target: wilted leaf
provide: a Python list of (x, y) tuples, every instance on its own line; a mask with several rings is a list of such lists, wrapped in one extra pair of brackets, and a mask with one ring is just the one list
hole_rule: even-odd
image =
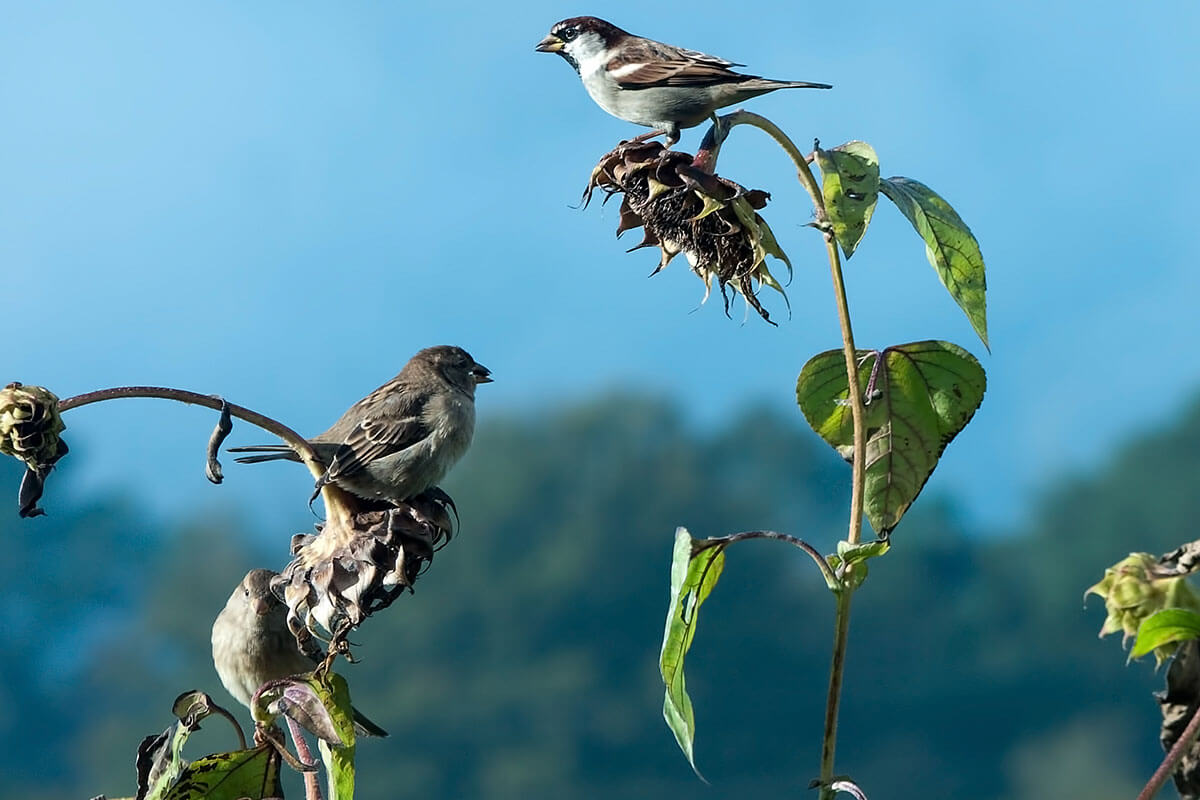
[[(983, 399), (987, 378), (978, 361), (965, 350), (947, 342), (927, 341), (894, 346), (880, 351), (857, 351), (858, 381), (867, 404), (865, 512), (873, 528), (883, 536), (894, 529), (931, 474), (944, 448), (968, 423)], [(805, 365), (797, 382), (797, 400), (807, 420), (816, 432), (848, 460), (853, 456), (853, 417), (847, 401), (849, 388), (843, 351), (833, 350), (817, 355)]]
[(1136, 639), (1130, 654), (1131, 659), (1146, 655), (1157, 648), (1200, 637), (1200, 614), (1190, 610), (1179, 608), (1168, 608), (1159, 611), (1146, 618), (1139, 626)]
[(163, 796), (163, 800), (259, 800), (283, 796), (280, 781), (280, 756), (272, 745), (264, 744), (253, 749), (215, 754), (198, 759), (186, 768), (176, 784)]
[(950, 205), (930, 188), (915, 180), (897, 176), (880, 181), (880, 190), (895, 203), (925, 241), (929, 260), (944, 285), (964, 312), (984, 344), (989, 348), (986, 317), (986, 281), (984, 260), (978, 243), (968, 227)]
[(822, 192), (829, 220), (833, 227), (834, 234), (847, 259), (851, 257), (865, 234), (877, 202), (880, 184), (878, 158), (872, 147), (864, 141), (851, 141), (827, 151), (817, 147), (816, 160), (822, 174)]
[(345, 743), (326, 703), (327, 690), (323, 690), (319, 681), (311, 676), (298, 675), (268, 682), (259, 689), (254, 700), (256, 720), (264, 724), (269, 724), (275, 716), (282, 715), (290, 718), (322, 740), (338, 745)]
[(703, 540), (694, 540), (685, 528), (677, 528), (671, 571), (670, 594), (671, 600), (666, 621), (660, 659), (660, 672), (666, 688), (664, 703), (664, 717), (691, 766), (696, 771), (693, 746), (695, 733), (694, 713), (690, 698), (687, 694), (684, 673), (684, 660), (694, 637), (699, 609), (717, 582), (724, 565), (724, 544), (703, 547)]
[(178, 718), (177, 722), (160, 734), (146, 737), (138, 748), (136, 760), (138, 787), (136, 800), (160, 800), (167, 797), (174, 797), (173, 788), (186, 779), (191, 768), (182, 756), (182, 748), (192, 732), (198, 729), (200, 721), (211, 714), (218, 714), (228, 719), (237, 731), (240, 740), (242, 735), (233, 718), (227, 711), (212, 701), (208, 695), (199, 691), (188, 691), (178, 696), (173, 704), (173, 712)]

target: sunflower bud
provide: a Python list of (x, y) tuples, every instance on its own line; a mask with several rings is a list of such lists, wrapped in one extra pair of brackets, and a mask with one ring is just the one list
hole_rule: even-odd
[(288, 606), (288, 624), (303, 651), (314, 652), (312, 636), (344, 643), (346, 634), (373, 613), (390, 605), (407, 589), (411, 591), (414, 582), (431, 561), (435, 552), (450, 539), (454, 530), (449, 513), (455, 508), (449, 496), (435, 488), (409, 501), (388, 509), (355, 512), (349, 525), (339, 525), (332, 521), (317, 527), (318, 535), (300, 534), (292, 539), (293, 560), (271, 584)]
[(692, 155), (667, 149), (657, 142), (624, 143), (603, 157), (594, 170), (584, 193), (585, 207), (596, 188), (606, 193), (605, 202), (615, 194), (623, 194), (617, 234), (639, 227), (644, 228), (644, 239), (630, 251), (655, 245), (662, 254), (654, 275), (682, 252), (693, 270), (706, 284), (705, 301), (715, 280), (723, 298), (727, 316), (730, 299), (727, 288), (741, 294), (766, 322), (772, 322), (757, 297), (758, 285), (767, 285), (786, 297), (781, 286), (766, 266), (767, 254), (783, 261), (791, 274), (791, 265), (760, 214), (770, 196), (762, 190), (748, 190), (732, 181), (710, 173), (693, 164)]
[(19, 513), (24, 517), (45, 513), (37, 506), (45, 479), (56, 462), (68, 452), (67, 444), (59, 437), (65, 428), (58, 410), (59, 399), (47, 389), (36, 386), (27, 386), (13, 382), (0, 391), (0, 453), (12, 456), (22, 461), (28, 468), (20, 490)]
[(1084, 594), (1095, 594), (1104, 598), (1107, 616), (1100, 632), (1101, 637), (1119, 631), (1123, 632), (1123, 643), (1135, 636), (1142, 621), (1154, 613), (1165, 608), (1186, 608), (1200, 612), (1200, 600), (1186, 581), (1186, 577), (1162, 566), (1156, 557), (1146, 553), (1133, 553), (1106, 571), (1103, 579), (1088, 589)]

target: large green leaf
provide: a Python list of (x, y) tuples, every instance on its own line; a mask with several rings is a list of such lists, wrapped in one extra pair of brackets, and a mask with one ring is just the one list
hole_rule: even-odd
[(724, 565), (724, 544), (705, 546), (703, 541), (693, 539), (685, 528), (679, 527), (676, 533), (670, 577), (670, 605), (667, 616), (660, 659), (660, 672), (666, 688), (664, 702), (664, 717), (689, 763), (696, 772), (693, 746), (695, 733), (695, 724), (692, 703), (686, 691), (684, 672), (684, 660), (694, 637), (699, 609), (717, 582)]
[(1158, 648), (1191, 639), (1200, 638), (1200, 615), (1193, 611), (1181, 608), (1167, 608), (1154, 613), (1143, 621), (1138, 628), (1136, 640), (1130, 654), (1130, 658), (1137, 658), (1145, 655)]
[(259, 800), (283, 796), (280, 781), (280, 756), (272, 745), (265, 743), (253, 749), (210, 755), (194, 761), (186, 768), (176, 784), (163, 796), (163, 800)]
[[(926, 341), (889, 347), (883, 351), (857, 351), (858, 379), (866, 405), (865, 512), (873, 528), (882, 535), (894, 529), (933, 471), (944, 448), (969, 421), (981, 403), (986, 387), (986, 376), (978, 361), (964, 349), (946, 342)], [(810, 426), (848, 461), (853, 457), (853, 417), (847, 401), (849, 389), (843, 350), (831, 350), (814, 357), (805, 365), (797, 382), (797, 400)]]
[(827, 215), (836, 239), (848, 260), (865, 234), (877, 202), (880, 184), (878, 158), (872, 147), (864, 141), (851, 141), (829, 150), (816, 149), (816, 160), (822, 174), (822, 191)]
[(945, 287), (964, 312), (985, 346), (989, 348), (986, 315), (986, 281), (984, 260), (978, 243), (968, 227), (950, 205), (934, 191), (918, 181), (898, 176), (880, 180), (880, 190), (895, 203), (925, 241), (928, 258)]

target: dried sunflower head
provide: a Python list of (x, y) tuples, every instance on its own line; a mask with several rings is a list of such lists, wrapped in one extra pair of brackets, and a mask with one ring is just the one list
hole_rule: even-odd
[(0, 453), (18, 458), (26, 465), (26, 474), (21, 486), (19, 504), (19, 512), (22, 517), (35, 516), (45, 513), (36, 505), (42, 494), (43, 482), (56, 462), (68, 452), (68, 446), (59, 436), (65, 428), (59, 413), (59, 398), (43, 387), (26, 386), (14, 381), (0, 391)]
[(770, 195), (762, 190), (750, 190), (695, 166), (691, 154), (667, 149), (658, 142), (625, 142), (604, 156), (594, 170), (584, 193), (585, 207), (596, 188), (606, 193), (606, 200), (617, 194), (623, 194), (617, 235), (637, 227), (644, 227), (644, 239), (630, 251), (651, 246), (660, 247), (662, 259), (652, 275), (667, 265), (675, 256), (683, 252), (693, 270), (706, 284), (706, 300), (715, 280), (729, 312), (729, 289), (741, 294), (766, 322), (772, 321), (757, 297), (758, 286), (767, 285), (785, 296), (783, 289), (765, 264), (768, 254), (784, 262), (791, 274), (791, 265), (763, 218), (756, 212), (765, 207)]
[(317, 535), (299, 534), (292, 538), (293, 561), (272, 582), (272, 589), (288, 605), (288, 623), (302, 650), (313, 655), (317, 650), (313, 637), (331, 642), (331, 650), (344, 643), (346, 634), (375, 612), (387, 607), (412, 586), (434, 555), (454, 533), (451, 515), (455, 507), (449, 496), (436, 487), (411, 500), (391, 507), (354, 512), (349, 524), (328, 523), (317, 527)]

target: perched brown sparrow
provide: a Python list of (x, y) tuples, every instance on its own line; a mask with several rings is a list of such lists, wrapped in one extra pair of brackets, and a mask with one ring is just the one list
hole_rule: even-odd
[[(248, 572), (213, 623), (212, 636), (213, 661), (222, 684), (236, 700), (249, 708), (254, 694), (263, 683), (293, 675), (311, 672), (317, 663), (301, 653), (287, 624), (287, 608), (270, 590), (270, 582), (277, 574), (261, 568)], [(386, 738), (388, 733), (353, 708), (356, 734)]]
[[(309, 441), (327, 469), (317, 483), (317, 489), (330, 482), (359, 497), (395, 503), (405, 501), (436, 485), (468, 449), (473, 435), (475, 416), (475, 389), (478, 384), (492, 381), (489, 369), (477, 363), (464, 349), (453, 346), (437, 346), (418, 351), (395, 377), (349, 408), (331, 428)], [(230, 452), (261, 453), (236, 459), (241, 464), (283, 459), (299, 461), (299, 456), (287, 444), (230, 448)]]
[(536, 47), (539, 52), (558, 53), (576, 70), (589, 94), (598, 105), (615, 117), (665, 132), (668, 146), (678, 141), (681, 128), (693, 127), (712, 117), (717, 110), (777, 89), (790, 88), (833, 88), (823, 83), (779, 81), (736, 73), (729, 68), (740, 64), (633, 35), (607, 22), (594, 17), (575, 17), (558, 22)]

